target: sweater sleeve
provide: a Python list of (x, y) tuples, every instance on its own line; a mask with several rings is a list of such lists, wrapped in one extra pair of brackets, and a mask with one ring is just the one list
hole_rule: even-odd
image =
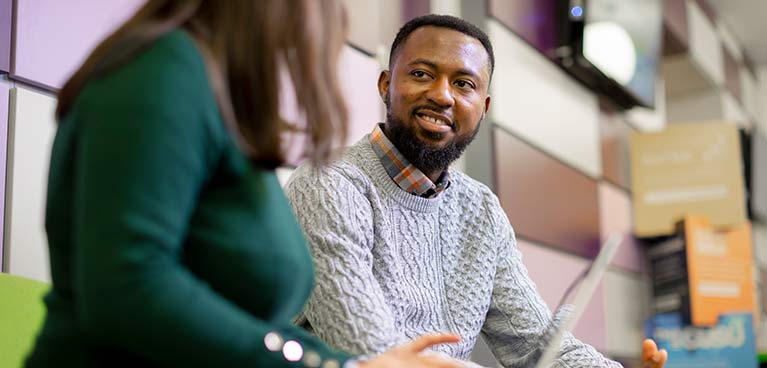
[[(316, 339), (291, 324), (275, 325), (259, 319), (216, 292), (183, 264), (183, 246), (202, 190), (214, 174), (226, 133), (219, 120), (210, 118), (208, 111), (215, 111), (203, 89), (208, 87), (200, 81), (201, 66), (181, 63), (141, 76), (121, 72), (108, 80), (91, 84), (78, 103), (75, 118), (66, 123), (78, 124), (74, 202), (75, 207), (73, 272), (78, 325), (87, 334), (104, 345), (133, 353), (164, 366), (207, 367), (300, 367), (303, 363), (288, 361), (283, 354), (281, 341), (296, 340), (305, 352), (314, 351), (324, 359), (337, 359), (341, 364), (349, 358), (346, 354), (334, 353)], [(259, 264), (258, 254), (247, 249), (231, 252), (239, 257), (251, 258), (253, 262), (233, 262), (237, 265)], [(232, 280), (243, 286), (241, 292), (254, 293), (246, 287), (256, 281)], [(146, 83), (132, 82), (137, 77), (152, 80), (151, 89)], [(223, 258), (208, 262), (227, 262)], [(253, 272), (241, 272), (246, 277)]]
[(373, 229), (370, 203), (351, 182), (340, 173), (331, 168), (321, 171), (305, 166), (297, 170), (286, 187), (286, 193), (292, 205), (309, 244), (315, 268), (316, 285), (305, 309), (305, 315), (318, 336), (335, 348), (357, 354), (379, 353), (408, 339), (396, 326), (393, 311), (389, 308), (380, 284), (374, 276), (372, 248)]
[[(514, 232), (500, 206), (496, 205), (491, 211), (496, 214), (496, 228), (499, 232), (499, 250), (494, 288), (490, 306), (482, 331), (494, 355), (504, 367), (526, 367), (534, 365), (542, 353), (544, 335), (552, 317), (548, 308), (540, 296), (523, 263), (521, 253), (517, 247)], [(605, 358), (591, 346), (583, 343), (568, 333), (562, 339), (561, 352), (553, 366), (559, 368), (580, 368), (595, 367), (618, 368), (622, 366), (618, 363)]]

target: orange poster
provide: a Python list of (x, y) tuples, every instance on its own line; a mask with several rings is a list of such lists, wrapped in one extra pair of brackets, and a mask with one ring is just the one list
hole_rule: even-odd
[(705, 217), (686, 216), (684, 223), (686, 246), (691, 315), (692, 324), (699, 326), (712, 326), (716, 324), (720, 314), (742, 312), (755, 313), (755, 303), (751, 235), (751, 227), (749, 223), (721, 230), (715, 229)]

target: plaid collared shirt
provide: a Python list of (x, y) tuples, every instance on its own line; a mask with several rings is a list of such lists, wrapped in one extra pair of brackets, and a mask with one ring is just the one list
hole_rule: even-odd
[(384, 134), (381, 128), (382, 124), (377, 124), (369, 136), (369, 140), (375, 153), (376, 153), (388, 174), (397, 185), (406, 192), (426, 198), (434, 198), (449, 187), (450, 181), (448, 170), (445, 170), (435, 184), (420, 170), (411, 164), (397, 149)]

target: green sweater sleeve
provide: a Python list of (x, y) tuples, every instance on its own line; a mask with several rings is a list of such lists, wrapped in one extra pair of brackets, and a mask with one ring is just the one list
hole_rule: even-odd
[[(183, 246), (200, 195), (215, 172), (217, 159), (228, 138), (220, 120), (211, 117), (212, 104), (199, 55), (190, 56), (187, 48), (147, 52), (131, 65), (89, 85), (76, 106), (72, 123), (79, 123), (75, 168), (73, 236), (74, 249), (73, 268), (78, 325), (91, 337), (168, 366), (205, 367), (280, 367), (305, 366), (299, 362), (289, 362), (279, 349), (268, 349), (264, 339), (270, 331), (280, 335), (284, 341), (296, 340), (306, 353), (314, 351), (324, 360), (334, 359), (343, 364), (349, 355), (334, 352), (302, 330), (290, 324), (276, 326), (259, 319), (219, 294), (184, 267)], [(245, 249), (241, 249), (241, 257), (258, 257)], [(258, 293), (243, 287), (242, 293)], [(250, 280), (235, 280), (246, 286)]]

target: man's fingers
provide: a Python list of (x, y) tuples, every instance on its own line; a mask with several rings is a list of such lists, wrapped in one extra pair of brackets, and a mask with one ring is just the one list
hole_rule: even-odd
[(418, 353), (431, 346), (436, 344), (447, 343), (454, 343), (460, 341), (460, 336), (453, 334), (435, 334), (431, 335), (426, 335), (419, 337), (408, 343), (403, 345), (401, 348), (406, 351), (413, 353)]
[(642, 348), (642, 360), (645, 361), (650, 361), (656, 353), (657, 351), (657, 346), (655, 342), (651, 339), (646, 339), (643, 341)]
[(668, 355), (667, 351), (665, 349), (661, 349), (661, 350), (657, 352), (653, 355), (652, 360), (655, 364), (656, 362), (656, 367), (663, 367), (667, 361)]

